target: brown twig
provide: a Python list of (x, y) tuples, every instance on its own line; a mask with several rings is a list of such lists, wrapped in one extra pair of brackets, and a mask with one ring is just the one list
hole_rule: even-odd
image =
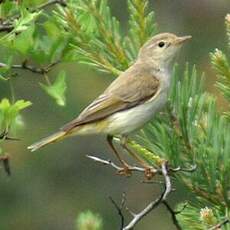
[(7, 32), (7, 33), (11, 32), (14, 28), (14, 26), (10, 24), (3, 24), (1, 25), (0, 26), (0, 32)]
[(112, 197), (109, 197), (110, 200), (116, 209), (118, 213), (118, 214), (120, 217), (121, 221), (120, 230), (122, 230), (124, 226), (125, 222), (124, 222), (125, 220), (122, 210), (125, 204), (125, 194), (123, 193), (121, 204), (119, 205), (114, 201)]
[(1, 134), (0, 132), (0, 140), (4, 140), (15, 141), (19, 141), (20, 139), (19, 138), (11, 137), (8, 136), (8, 132), (4, 130)]
[(3, 162), (3, 165), (4, 169), (8, 176), (12, 175), (11, 174), (10, 166), (9, 161), (9, 156), (7, 155), (2, 155), (4, 156), (0, 156), (0, 162)]
[[(11, 174), (10, 163), (10, 159), (8, 154), (3, 154), (5, 155), (1, 155), (0, 158), (0, 162), (4, 163), (3, 164), (3, 167), (8, 176), (12, 175)], [(8, 132), (9, 131), (5, 130), (1, 133), (0, 134), (0, 140), (5, 141), (17, 141), (20, 139), (11, 137), (8, 136)]]
[[(11, 68), (16, 69), (22, 69), (30, 71), (34, 73), (41, 74), (45, 74), (49, 72), (51, 70), (53, 66), (54, 66), (61, 62), (59, 60), (55, 62), (50, 64), (45, 67), (42, 67), (40, 68), (30, 65), (27, 64), (27, 61), (25, 61), (21, 64), (15, 64), (11, 66)], [(3, 63), (0, 63), (0, 68), (3, 67), (7, 67), (7, 64)]]
[(67, 5), (67, 1), (65, 0), (51, 0), (47, 1), (47, 2), (42, 4), (35, 9), (39, 9), (37, 10), (42, 9), (43, 9), (49, 6), (54, 4), (58, 4), (64, 7), (68, 6)]

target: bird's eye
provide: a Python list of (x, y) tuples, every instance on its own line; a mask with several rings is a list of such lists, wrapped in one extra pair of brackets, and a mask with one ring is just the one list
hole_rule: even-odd
[(162, 41), (158, 43), (158, 45), (161, 49), (162, 48), (165, 46), (165, 42)]

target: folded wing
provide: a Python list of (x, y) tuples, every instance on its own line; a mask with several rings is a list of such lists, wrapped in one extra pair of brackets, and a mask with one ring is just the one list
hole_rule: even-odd
[(67, 132), (76, 127), (77, 126), (103, 119), (117, 112), (125, 110), (133, 107), (139, 104), (144, 103), (155, 96), (159, 89), (159, 80), (148, 72), (146, 69), (142, 69), (135, 65), (123, 73), (106, 89), (104, 93), (95, 100), (87, 107), (83, 110), (81, 114), (75, 119), (61, 128), (61, 130)]

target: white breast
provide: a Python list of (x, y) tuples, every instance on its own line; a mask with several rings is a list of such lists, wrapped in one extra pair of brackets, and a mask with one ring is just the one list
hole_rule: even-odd
[(106, 129), (105, 132), (111, 134), (127, 134), (134, 131), (135, 130), (140, 128), (152, 118), (156, 112), (158, 112), (166, 102), (167, 100), (167, 94), (165, 90), (164, 90), (153, 100), (146, 103), (127, 110), (125, 111), (118, 112), (114, 114), (109, 117), (109, 125)]
[(162, 73), (161, 71), (161, 76), (159, 77), (160, 83), (160, 87), (159, 94), (149, 101), (143, 104), (127, 110), (115, 113), (108, 118), (110, 123), (108, 127), (107, 129), (106, 127), (105, 133), (112, 134), (127, 134), (136, 130), (144, 126), (147, 122), (153, 118), (154, 114), (161, 110), (167, 101), (167, 98), (170, 85), (170, 76), (171, 74), (167, 71), (163, 71)]

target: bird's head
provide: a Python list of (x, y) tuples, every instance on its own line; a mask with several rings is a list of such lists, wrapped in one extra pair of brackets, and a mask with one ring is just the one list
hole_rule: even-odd
[(184, 36), (180, 37), (175, 35), (176, 34), (168, 33), (162, 33), (153, 37), (143, 45), (143, 46), (140, 50), (139, 54), (138, 59), (142, 59), (140, 60), (145, 61), (151, 60), (160, 67), (167, 67), (171, 62), (175, 56), (177, 52), (181, 47), (184, 43), (186, 41), (192, 38), (190, 37), (192, 36)]

